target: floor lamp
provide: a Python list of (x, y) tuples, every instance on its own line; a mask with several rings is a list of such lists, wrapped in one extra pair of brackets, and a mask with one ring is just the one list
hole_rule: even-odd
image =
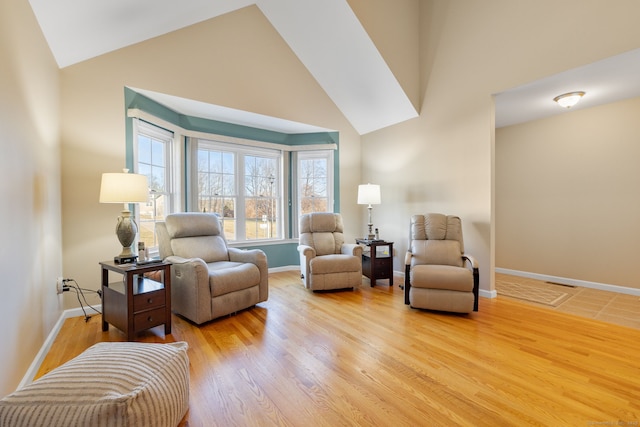
[(146, 175), (128, 173), (128, 169), (124, 169), (122, 173), (104, 173), (102, 177), (100, 193), (100, 203), (123, 203), (124, 205), (121, 215), (117, 220), (116, 233), (122, 247), (121, 253), (114, 258), (114, 263), (121, 264), (135, 262), (137, 257), (132, 251), (131, 247), (137, 235), (138, 228), (129, 208), (129, 203), (139, 203), (148, 201), (148, 183)]
[(367, 240), (375, 240), (375, 235), (372, 230), (373, 223), (372, 222), (372, 204), (381, 204), (380, 186), (372, 184), (364, 184), (358, 186), (358, 204), (364, 204), (368, 205), (368, 233)]

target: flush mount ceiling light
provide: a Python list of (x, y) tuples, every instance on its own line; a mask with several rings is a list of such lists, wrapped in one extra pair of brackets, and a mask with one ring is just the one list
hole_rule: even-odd
[(578, 103), (585, 94), (585, 92), (581, 91), (573, 92), (563, 94), (558, 96), (553, 99), (556, 102), (561, 106), (566, 108), (570, 108)]

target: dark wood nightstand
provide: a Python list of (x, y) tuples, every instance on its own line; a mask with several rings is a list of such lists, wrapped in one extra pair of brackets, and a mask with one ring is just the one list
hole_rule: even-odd
[[(112, 261), (100, 262), (102, 270), (102, 331), (108, 331), (109, 323), (126, 333), (127, 341), (133, 341), (136, 333), (159, 325), (164, 324), (165, 335), (171, 334), (171, 296), (170, 285), (171, 277), (170, 273), (171, 263), (162, 262), (142, 264), (117, 264)], [(109, 271), (121, 274), (123, 280), (109, 283)]]
[(370, 279), (371, 286), (375, 285), (377, 279), (389, 279), (389, 286), (393, 287), (393, 242), (388, 242), (381, 240), (356, 239), (356, 243), (366, 246), (368, 250), (363, 251), (362, 260), (362, 266), (363, 274)]

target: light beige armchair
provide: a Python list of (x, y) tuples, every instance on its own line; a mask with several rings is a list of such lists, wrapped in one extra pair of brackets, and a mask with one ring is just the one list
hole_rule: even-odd
[(314, 290), (346, 289), (360, 286), (362, 282), (362, 247), (356, 244), (346, 244), (344, 240), (342, 216), (337, 213), (312, 213), (301, 216), (300, 221), (300, 234), (298, 250), (300, 255), (301, 274), (305, 287)]
[(158, 223), (157, 230), (161, 257), (172, 263), (171, 292), (172, 311), (198, 324), (250, 307), (268, 299), (268, 265), (265, 253), (259, 249), (245, 250), (228, 247), (219, 219), (214, 214), (200, 213), (177, 213), (168, 215), (164, 223)]
[(477, 262), (472, 256), (464, 253), (464, 248), (461, 221), (459, 217), (433, 213), (422, 215), (414, 215), (411, 219), (409, 248), (405, 258), (405, 304), (417, 308), (464, 313), (478, 311), (479, 273)]

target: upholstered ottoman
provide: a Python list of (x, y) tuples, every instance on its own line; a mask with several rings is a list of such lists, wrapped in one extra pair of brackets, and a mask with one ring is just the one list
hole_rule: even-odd
[(179, 424), (188, 409), (189, 387), (189, 363), (187, 353), (187, 343), (154, 344), (127, 342), (97, 343), (78, 356), (35, 381), (0, 400), (0, 427), (62, 426), (67, 427), (78, 426), (96, 427), (127, 426), (174, 427)]

